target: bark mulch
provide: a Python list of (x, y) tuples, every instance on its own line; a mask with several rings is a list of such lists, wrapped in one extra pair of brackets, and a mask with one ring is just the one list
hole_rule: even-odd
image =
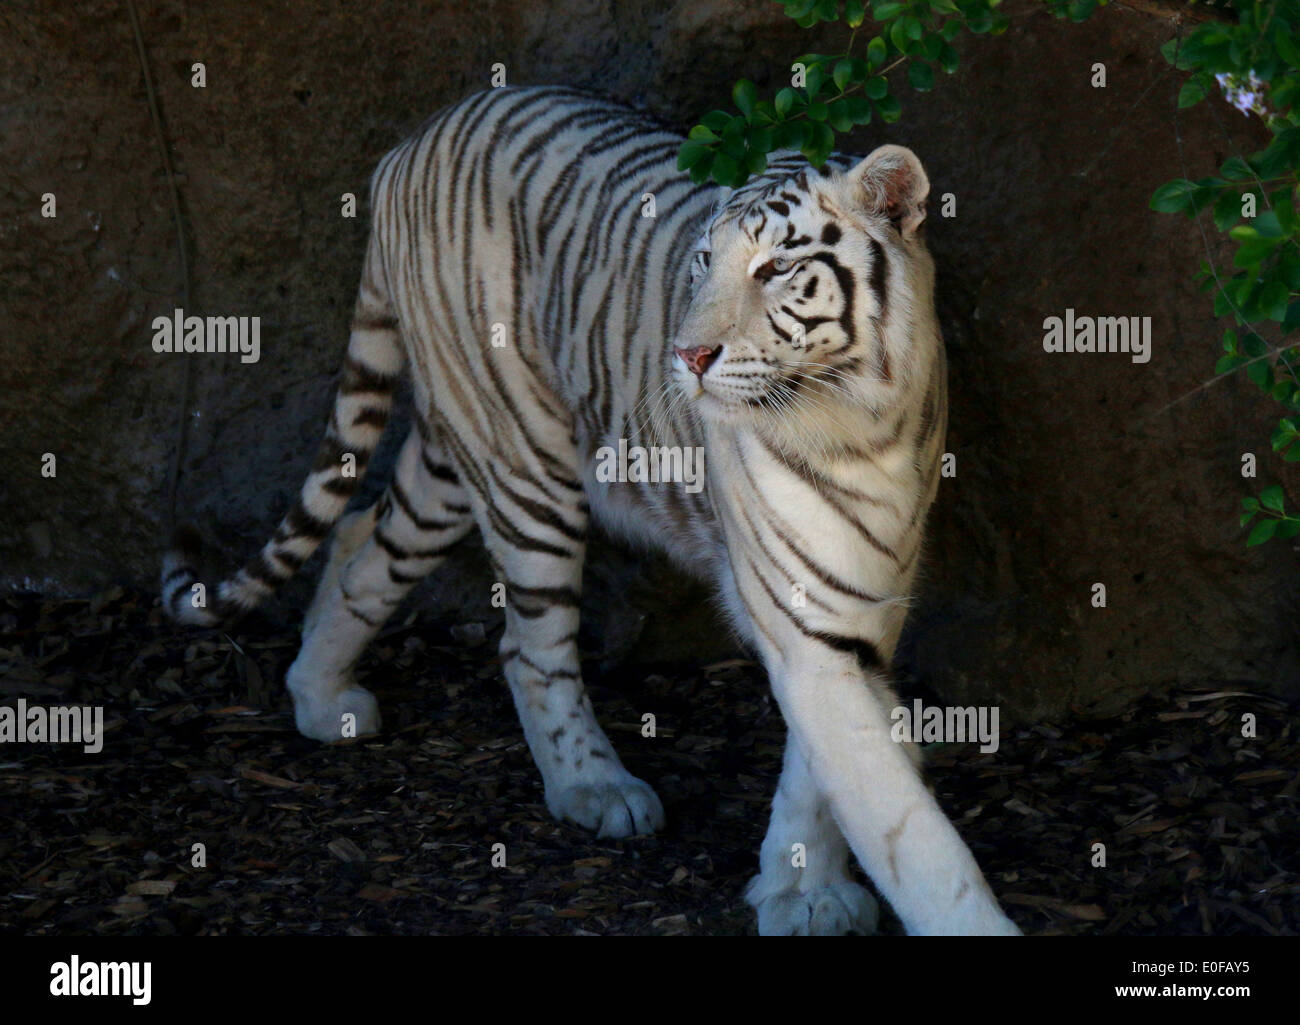
[[(495, 656), (496, 625), (440, 631), (409, 616), (385, 631), (364, 660), (358, 679), (378, 693), (385, 719), (383, 736), (325, 748), (296, 734), (280, 684), (297, 645), (293, 634), (252, 619), (232, 633), (185, 632), (165, 622), (152, 596), (116, 588), (89, 600), (0, 598), (0, 703), (103, 704), (107, 733), (99, 755), (72, 745), (0, 744), (0, 932), (39, 934), (729, 934), (753, 932), (752, 915), (740, 896), (755, 867), (785, 732), (758, 667), (739, 660), (683, 670), (588, 667), (593, 702), (630, 770), (655, 785), (668, 811), (669, 829), (660, 836), (608, 842), (550, 819)], [(1118, 718), (1007, 729), (996, 755), (980, 755), (974, 745), (931, 746), (929, 778), (1010, 913), (1026, 932), (1042, 934), (1295, 934), (1300, 931), (1300, 765), (1295, 709), (1259, 694), (1209, 686), (1147, 700)], [(1256, 739), (1240, 736), (1244, 713), (1256, 716)], [(656, 716), (657, 736), (642, 737), (643, 713)], [(206, 867), (193, 866), (193, 844), (205, 845)], [(1094, 865), (1096, 843), (1105, 844), (1105, 867)], [(887, 912), (882, 931), (900, 931)]]

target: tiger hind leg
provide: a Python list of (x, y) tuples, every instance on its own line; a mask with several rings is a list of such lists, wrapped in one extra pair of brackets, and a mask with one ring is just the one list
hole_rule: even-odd
[(287, 676), (287, 687), (293, 699), (297, 729), (305, 736), (326, 742), (378, 732), (380, 717), (374, 695), (353, 681), (352, 669), (355, 661), (412, 587), (441, 563), (450, 549), (474, 527), (466, 492), (438, 446), (413, 429), (402, 448), (391, 484), (376, 506), (347, 516), (337, 529), (330, 558), (305, 619), (303, 645)]
[(492, 505), (480, 519), (490, 557), (506, 594), (506, 626), (500, 648), (504, 671), (531, 752), (543, 779), (546, 804), (554, 817), (576, 823), (606, 838), (653, 833), (664, 825), (664, 809), (653, 790), (625, 768), (597, 721), (581, 678), (578, 645), (579, 603), (588, 513), (587, 503), (576, 479), (557, 487), (554, 476), (523, 474), (500, 463), (490, 463), (482, 483)]

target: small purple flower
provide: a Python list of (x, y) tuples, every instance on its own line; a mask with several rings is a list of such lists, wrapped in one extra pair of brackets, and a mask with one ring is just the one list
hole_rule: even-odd
[(1229, 103), (1248, 117), (1253, 112), (1264, 117), (1268, 112), (1265, 103), (1265, 85), (1252, 70), (1244, 80), (1241, 76), (1228, 73), (1218, 73), (1215, 77)]

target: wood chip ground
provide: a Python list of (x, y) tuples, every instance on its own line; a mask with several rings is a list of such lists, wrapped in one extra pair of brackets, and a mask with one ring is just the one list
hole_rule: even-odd
[[(378, 694), (386, 723), (382, 737), (326, 748), (296, 734), (280, 682), (297, 646), (294, 634), (251, 619), (232, 633), (182, 631), (165, 622), (152, 596), (116, 588), (90, 600), (0, 599), (0, 702), (104, 705), (105, 748), (96, 756), (67, 745), (0, 744), (0, 932), (37, 934), (733, 934), (754, 932), (741, 891), (754, 871), (785, 732), (758, 667), (740, 660), (699, 668), (586, 667), (595, 707), (630, 770), (654, 784), (668, 809), (669, 829), (658, 836), (607, 842), (551, 820), (494, 654), (500, 626), (450, 633), (408, 618), (385, 632), (364, 659), (358, 678)], [(1208, 685), (1148, 699), (1119, 717), (1005, 729), (999, 752), (985, 756), (967, 744), (930, 747), (928, 776), (1010, 913), (1026, 932), (1044, 934), (1295, 934), (1300, 931), (1300, 771), (1295, 708), (1239, 688)], [(657, 737), (641, 736), (645, 712), (656, 716)], [(1256, 716), (1255, 739), (1240, 735), (1246, 713)], [(194, 844), (204, 845), (206, 868), (192, 865)], [(1093, 866), (1097, 843), (1105, 844), (1106, 867)], [(886, 913), (882, 931), (899, 932), (899, 923)]]

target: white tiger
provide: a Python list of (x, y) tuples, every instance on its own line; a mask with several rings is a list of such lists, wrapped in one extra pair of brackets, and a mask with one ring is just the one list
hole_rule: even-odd
[[(862, 161), (835, 155), (820, 172), (796, 154), (777, 154), (765, 172), (738, 190), (693, 184), (674, 165), (681, 137), (648, 116), (576, 89), (541, 87), (485, 91), (441, 112), (381, 161), (371, 184), (373, 224), (340, 387), (324, 442), (296, 503), (259, 554), (200, 606), (193, 532), (181, 532), (163, 567), (163, 603), (179, 621), (213, 625), (253, 607), (300, 566), (336, 524), (335, 541), (287, 681), (300, 732), (323, 741), (338, 739), (345, 720), (367, 734), (381, 725), (375, 698), (351, 679), (353, 663), (403, 596), (477, 524), (507, 597), (502, 662), (551, 813), (615, 838), (661, 829), (665, 815), (655, 792), (625, 769), (597, 722), (581, 682), (576, 635), (588, 518), (625, 538), (661, 548), (680, 566), (717, 583), (738, 633), (761, 657), (790, 734), (758, 874), (747, 891), (763, 934), (869, 932), (876, 926), (876, 901), (847, 871), (850, 848), (911, 933), (1014, 933), (966, 846), (924, 785), (911, 748), (891, 741), (889, 711), (896, 703), (887, 674), (916, 574), (925, 515), (935, 493), (946, 425), (946, 365), (933, 303), (933, 267), (921, 235), (929, 180), (909, 149), (884, 145)], [(603, 483), (595, 475), (596, 452), (621, 441), (646, 448), (703, 447), (708, 482), (701, 492), (673, 482)], [(343, 515), (358, 482), (342, 470), (350, 455), (362, 469), (380, 440), (404, 363), (414, 380), (415, 422), (384, 497), (373, 507)], [(642, 216), (647, 192), (656, 215)]]

